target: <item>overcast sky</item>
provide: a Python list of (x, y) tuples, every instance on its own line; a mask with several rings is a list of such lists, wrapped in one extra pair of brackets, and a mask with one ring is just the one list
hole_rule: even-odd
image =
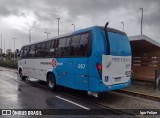
[(125, 26), (125, 31), (128, 36), (140, 35), (140, 31), (141, 11), (139, 8), (144, 8), (144, 14), (143, 33), (153, 39), (160, 42), (160, 35), (159, 37), (160, 29), (160, 0), (0, 0), (0, 34), (2, 34), (3, 42), (3, 50), (4, 48), (4, 39), (5, 41), (5, 48), (7, 49), (9, 48), (13, 50), (13, 38), (18, 38), (16, 41), (16, 48), (21, 48), (22, 45), (29, 43), (29, 27), (31, 27), (31, 34), (32, 42), (43, 40), (46, 38), (46, 34), (43, 32), (50, 32), (49, 37), (57, 36), (57, 17), (60, 17), (60, 34), (64, 34), (73, 31), (73, 26), (70, 24), (75, 24), (76, 30), (85, 28), (96, 25), (104, 26), (107, 21), (109, 21), (109, 27), (115, 28), (121, 30), (122, 30), (122, 26), (121, 22), (124, 22)]

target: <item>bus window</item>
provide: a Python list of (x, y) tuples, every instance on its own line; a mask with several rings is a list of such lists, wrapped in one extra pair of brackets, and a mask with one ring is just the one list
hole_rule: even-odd
[(50, 41), (46, 42), (46, 43), (44, 51), (44, 55), (45, 57), (49, 57), (50, 55), (50, 51), (51, 41)]
[(46, 42), (43, 42), (41, 45), (40, 53), (40, 57), (44, 57), (44, 51)]
[(22, 58), (23, 56), (24, 48), (23, 46), (20, 52), (20, 56), (18, 57)]
[(71, 37), (69, 37), (66, 39), (66, 43), (64, 51), (64, 56), (69, 56), (70, 51), (70, 47)]
[(72, 37), (68, 37), (66, 40), (66, 47), (69, 47), (70, 46), (71, 38)]
[(63, 38), (58, 40), (57, 39), (57, 43), (60, 45), (58, 45), (58, 49), (56, 51), (56, 56), (59, 57), (64, 56), (65, 49), (66, 39), (67, 38)]
[(26, 46), (25, 48), (24, 46), (24, 50), (23, 57), (26, 58), (27, 58), (30, 46)]
[(36, 47), (35, 51), (36, 49), (35, 53), (35, 57), (41, 57), (41, 43), (37, 44), (36, 43), (35, 49)]
[(55, 57), (55, 48), (56, 40), (52, 40), (54, 41), (51, 41), (50, 51), (49, 56), (51, 57)]
[(34, 57), (35, 53), (35, 45), (31, 45), (30, 50), (28, 54), (28, 57)]
[(88, 43), (89, 37), (89, 33), (85, 33), (87, 34), (83, 34), (81, 35), (80, 46), (81, 54), (82, 56), (86, 56), (88, 51), (87, 52), (88, 48)]
[(77, 36), (73, 36), (72, 38), (70, 51), (70, 55), (73, 56), (80, 56), (81, 51), (80, 48), (80, 44), (79, 46), (80, 42), (80, 35), (75, 35)]

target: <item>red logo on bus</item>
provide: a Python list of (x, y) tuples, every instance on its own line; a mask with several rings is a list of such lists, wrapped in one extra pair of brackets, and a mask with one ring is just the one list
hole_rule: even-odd
[(52, 62), (52, 67), (55, 68), (56, 68), (57, 64), (57, 63), (56, 59), (53, 59)]

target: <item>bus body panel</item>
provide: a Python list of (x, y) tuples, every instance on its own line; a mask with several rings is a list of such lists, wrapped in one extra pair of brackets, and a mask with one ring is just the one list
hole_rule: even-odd
[(57, 64), (56, 68), (52, 69), (55, 71), (56, 70), (58, 74), (58, 85), (66, 86), (67, 87), (80, 90), (88, 90), (88, 59), (86, 58), (57, 58), (56, 61), (57, 59)]
[(106, 54), (106, 44), (104, 43), (105, 41), (103, 40), (104, 36), (103, 38), (102, 33), (98, 27), (94, 27), (92, 30), (92, 53), (90, 57), (88, 59), (89, 65), (88, 65), (89, 67), (88, 72), (89, 70), (89, 75), (93, 77), (95, 77), (99, 80), (101, 80), (99, 74), (97, 70), (97, 63), (102, 64), (102, 54)]
[(76, 59), (72, 58), (71, 61), (71, 62), (75, 64), (74, 68), (76, 77), (76, 89), (81, 90), (88, 90), (88, 75), (89, 77), (88, 68), (88, 58), (77, 58), (79, 59), (75, 58)]
[(75, 76), (74, 69), (73, 65), (70, 64), (70, 58), (56, 58), (57, 62), (57, 66), (56, 66), (55, 70), (57, 70), (58, 74), (59, 85), (66, 86), (66, 87), (75, 88)]
[(52, 70), (52, 66), (51, 65), (52, 59), (50, 59), (44, 58), (46, 59), (25, 59), (21, 60), (21, 66), (22, 64), (21, 68), (22, 66), (24, 76), (28, 76), (33, 78), (41, 80), (46, 81), (46, 74), (48, 70)]
[[(49, 70), (50, 73), (51, 71), (55, 77), (56, 83), (57, 85), (61, 85), (58, 83), (60, 83), (58, 77), (58, 72), (54, 69), (52, 69), (52, 71)], [(47, 71), (46, 75), (48, 73)], [(47, 75), (46, 78), (47, 80)]]
[[(125, 83), (129, 81), (131, 73), (131, 56), (115, 56), (107, 55), (103, 55), (102, 64), (102, 78), (103, 82), (106, 86), (118, 84)], [(120, 68), (122, 69), (119, 69)]]

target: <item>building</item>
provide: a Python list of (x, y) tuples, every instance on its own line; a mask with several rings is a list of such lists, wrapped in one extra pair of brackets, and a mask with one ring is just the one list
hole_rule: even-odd
[(160, 43), (144, 35), (138, 35), (140, 36), (135, 36), (129, 37), (131, 45), (132, 51), (132, 63), (133, 79), (147, 81), (155, 81), (155, 75), (157, 70), (160, 70)]
[(6, 52), (6, 54), (8, 54), (12, 52), (12, 50), (11, 49), (7, 49)]
[(3, 49), (0, 48), (0, 54), (2, 54), (3, 53)]

